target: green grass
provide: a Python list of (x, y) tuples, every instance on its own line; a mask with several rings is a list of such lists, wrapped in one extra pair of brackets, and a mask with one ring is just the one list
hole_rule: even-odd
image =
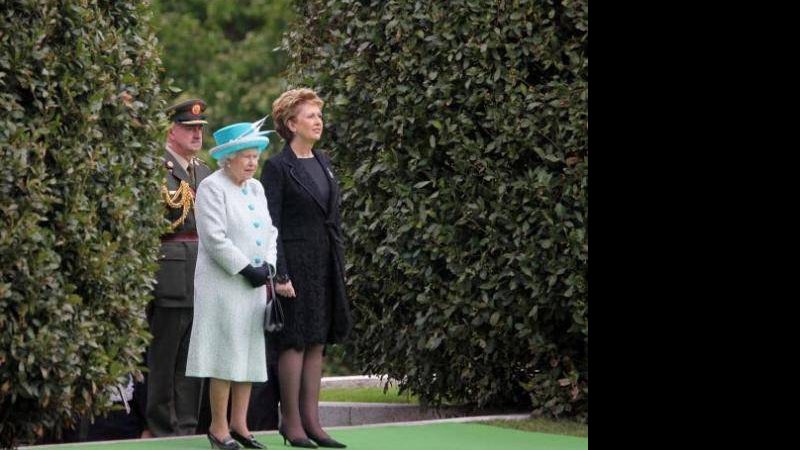
[(499, 420), (482, 422), (489, 425), (526, 431), (572, 436), (588, 438), (588, 425), (568, 420), (556, 420), (540, 418), (532, 418), (523, 420)]
[[(436, 424), (401, 426), (354, 427), (330, 430), (334, 438), (347, 444), (349, 450), (498, 450), (588, 450), (588, 438), (541, 433), (531, 433), (474, 423), (440, 423)], [(55, 450), (193, 450), (208, 449), (209, 442), (204, 435), (157, 439), (145, 439), (98, 443), (80, 443), (40, 447)], [(257, 439), (271, 450), (290, 450), (283, 445), (283, 439), (274, 431), (268, 432), (256, 432)]]
[(383, 389), (378, 387), (358, 388), (340, 388), (322, 389), (320, 396), (320, 401), (355, 402), (380, 403), (396, 403), (419, 404), (418, 398), (409, 394), (399, 395), (397, 386), (391, 386), (384, 395)]

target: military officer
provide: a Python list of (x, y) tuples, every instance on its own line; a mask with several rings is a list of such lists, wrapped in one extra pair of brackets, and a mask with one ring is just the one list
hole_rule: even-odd
[(188, 347), (193, 317), (194, 276), (198, 250), (198, 239), (195, 225), (194, 204), (196, 189), (200, 182), (213, 171), (197, 157), (202, 146), (206, 104), (203, 100), (193, 99), (174, 105), (166, 110), (171, 122), (163, 157), (165, 179), (160, 191), (166, 217), (170, 224), (168, 233), (162, 235), (154, 298), (149, 313), (149, 324), (153, 339), (147, 353), (148, 366), (146, 420), (150, 433), (156, 437), (194, 434), (198, 420), (203, 380), (185, 376)]

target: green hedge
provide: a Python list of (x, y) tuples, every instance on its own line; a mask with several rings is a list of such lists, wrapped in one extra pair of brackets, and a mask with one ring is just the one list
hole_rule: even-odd
[(283, 45), (290, 53), (292, 84), (313, 86), (326, 100), (326, 147), (332, 154), (344, 189), (343, 218), (346, 236), (348, 285), (357, 325), (348, 349), (366, 372), (391, 375), (427, 403), (454, 402), (530, 405), (539, 413), (588, 420), (587, 224), (588, 122), (587, 1), (401, 1), (315, 0), (301, 3), (300, 22), (291, 27)]
[(0, 446), (7, 447), (58, 434), (64, 427), (73, 425), (78, 415), (99, 415), (109, 407), (108, 387), (140, 368), (143, 349), (149, 338), (143, 313), (154, 281), (159, 233), (165, 225), (157, 192), (162, 178), (160, 157), (163, 100), (158, 78), (161, 64), (148, 23), (148, 2), (124, 1), (4, 1), (0, 17), (0, 239)]

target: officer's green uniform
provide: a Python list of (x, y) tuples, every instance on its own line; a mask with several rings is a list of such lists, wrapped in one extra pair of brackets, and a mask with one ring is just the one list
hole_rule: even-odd
[[(148, 369), (146, 418), (149, 430), (156, 436), (190, 435), (195, 433), (199, 412), (203, 379), (184, 376), (193, 316), (194, 277), (198, 246), (194, 214), (194, 194), (201, 180), (212, 173), (211, 169), (195, 157), (185, 171), (174, 155), (164, 149), (164, 168), (165, 178), (161, 196), (167, 218), (172, 226), (172, 232), (162, 236), (153, 305), (149, 317), (150, 331), (154, 335), (147, 356)], [(172, 121), (189, 125), (206, 123), (204, 114), (205, 103), (200, 100), (190, 100), (168, 108)]]

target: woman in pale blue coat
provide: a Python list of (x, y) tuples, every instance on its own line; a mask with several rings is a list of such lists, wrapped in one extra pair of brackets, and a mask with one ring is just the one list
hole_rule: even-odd
[[(222, 128), (213, 134), (218, 145), (209, 152), (218, 161), (221, 168), (200, 182), (196, 197), (196, 218), (199, 241), (199, 249), (195, 275), (194, 321), (189, 346), (186, 376), (211, 378), (209, 390), (212, 420), (207, 434), (212, 447), (231, 450), (240, 448), (236, 441), (248, 448), (264, 448), (248, 430), (246, 420), (252, 382), (265, 382), (267, 378), (265, 340), (263, 324), (266, 302), (266, 281), (275, 274), (277, 230), (272, 224), (263, 187), (259, 181), (252, 178), (256, 170), (260, 154), (270, 142), (259, 129), (264, 120), (254, 123), (239, 123)], [(228, 396), (231, 396), (231, 418), (229, 427), (227, 419)]]

